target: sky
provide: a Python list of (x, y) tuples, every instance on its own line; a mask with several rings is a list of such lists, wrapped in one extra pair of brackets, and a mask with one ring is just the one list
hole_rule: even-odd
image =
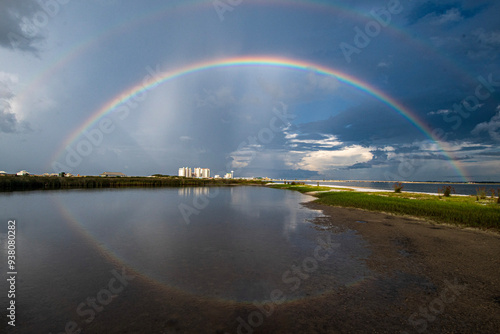
[(205, 167), (220, 175), (233, 170), (235, 177), (263, 176), (276, 178), (403, 181), (500, 181), (500, 2), (492, 0), (479, 1), (359, 0), (345, 1), (251, 0), (167, 1), (96, 0), (1, 0), (0, 5), (0, 170), (12, 174), (24, 169), (33, 174), (64, 172), (92, 176), (105, 172), (122, 172), (128, 175), (177, 174), (179, 167)]

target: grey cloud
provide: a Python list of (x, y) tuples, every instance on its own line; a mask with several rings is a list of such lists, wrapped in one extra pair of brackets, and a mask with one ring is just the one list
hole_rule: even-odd
[(21, 129), (29, 129), (28, 123), (18, 121), (16, 116), (12, 109), (12, 101), (15, 96), (11, 88), (15, 81), (16, 81), (16, 77), (12, 75), (0, 72), (0, 132), (7, 133), (11, 133), (19, 131)]
[(10, 113), (11, 108), (10, 103), (4, 100), (0, 100), (0, 132), (9, 133), (15, 132), (16, 131), (18, 122), (15, 115), (11, 111)]
[(30, 0), (3, 0), (0, 4), (0, 46), (10, 49), (16, 49), (37, 54), (38, 50), (36, 44), (44, 39), (39, 29), (33, 22), (33, 16), (39, 12), (44, 14), (48, 17), (38, 4), (34, 1)]
[(490, 119), (490, 121), (480, 123), (473, 129), (472, 134), (478, 135), (479, 134), (484, 131), (487, 132), (494, 141), (500, 141), (500, 106), (496, 109), (499, 110), (497, 114)]

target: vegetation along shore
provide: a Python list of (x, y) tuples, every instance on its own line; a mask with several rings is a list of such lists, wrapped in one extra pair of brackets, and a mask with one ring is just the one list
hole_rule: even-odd
[(0, 191), (15, 191), (38, 190), (73, 189), (117, 188), (136, 187), (173, 187), (196, 186), (223, 186), (236, 184), (241, 185), (260, 185), (265, 183), (257, 180), (221, 179), (202, 179), (173, 176), (133, 177), (100, 177), (96, 176), (78, 177), (55, 177), (33, 176), (2, 176), (0, 179)]
[(353, 191), (349, 189), (334, 189), (327, 187), (304, 185), (279, 184), (270, 186), (274, 188), (295, 190), (318, 197), (315, 203), (332, 206), (348, 207), (415, 217), (434, 222), (469, 227), (492, 230), (500, 232), (500, 206), (498, 196), (466, 196), (441, 196), (428, 194), (399, 192), (382, 192), (372, 193)]

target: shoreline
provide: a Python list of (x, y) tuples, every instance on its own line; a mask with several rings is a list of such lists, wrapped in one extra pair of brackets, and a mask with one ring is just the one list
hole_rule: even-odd
[(281, 185), (272, 184), (270, 188), (298, 191), (315, 197), (317, 203), (334, 207), (353, 208), (365, 210), (369, 212), (379, 212), (404, 217), (412, 217), (434, 222), (438, 224), (446, 224), (483, 229), (488, 229), (500, 232), (500, 198), (494, 197), (461, 196), (454, 194), (450, 197), (437, 194), (432, 194), (409, 192), (403, 192), (399, 193), (375, 190), (371, 192), (360, 188), (345, 187), (341, 189), (324, 186), (298, 185)]
[(465, 182), (465, 181), (458, 182), (448, 181), (406, 181), (402, 180), (398, 181), (373, 180), (298, 180), (292, 179), (294, 180), (288, 180), (274, 179), (271, 181), (276, 182), (310, 182), (314, 183), (318, 182), (343, 183), (354, 182), (377, 183), (391, 183), (400, 182), (410, 184), (449, 184), (468, 185), (466, 184), (475, 185), (500, 185), (500, 182), (492, 181)]
[[(314, 202), (302, 204), (308, 208), (322, 211), (326, 216), (313, 222), (335, 233), (339, 231), (352, 230), (366, 241), (371, 254), (366, 260), (367, 265), (374, 273), (373, 277), (363, 283), (361, 295), (354, 291), (348, 291), (346, 298), (361, 302), (355, 313), (362, 314), (384, 313), (392, 315), (386, 319), (388, 326), (398, 323), (397, 331), (422, 332), (424, 328), (430, 333), (451, 332), (490, 332), (500, 327), (500, 279), (498, 275), (500, 244), (500, 235), (488, 231), (431, 223), (424, 220), (350, 208), (334, 207)], [(446, 302), (440, 298), (450, 284), (457, 288), (457, 295)], [(363, 317), (359, 321), (359, 328), (368, 328), (369, 320)], [(431, 311), (434, 321), (425, 318), (424, 308)], [(433, 308), (429, 306), (442, 300), (443, 306)], [(381, 332), (392, 332), (382, 325)]]

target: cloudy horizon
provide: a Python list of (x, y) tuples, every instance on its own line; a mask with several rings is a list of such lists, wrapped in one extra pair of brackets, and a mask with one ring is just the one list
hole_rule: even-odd
[[(96, 0), (85, 2), (74, 0), (6, 0), (0, 3), (0, 170), (13, 173), (23, 170), (38, 174), (62, 171), (91, 176), (106, 172), (122, 172), (128, 175), (177, 174), (179, 167), (208, 167), (213, 175), (235, 170), (235, 177), (263, 176), (281, 178), (435, 181), (500, 181), (500, 25), (496, 16), (500, 9), (500, 2), (463, 0), (449, 1), (283, 1), (149, 1), (147, 5), (130, 1)], [(265, 63), (244, 64), (234, 59), (281, 59), (283, 64)], [(177, 71), (182, 73), (141, 91), (147, 84)], [(180, 71), (207, 62), (222, 63), (226, 66), (202, 66), (195, 71)], [(327, 74), (342, 73), (343, 78)]]

